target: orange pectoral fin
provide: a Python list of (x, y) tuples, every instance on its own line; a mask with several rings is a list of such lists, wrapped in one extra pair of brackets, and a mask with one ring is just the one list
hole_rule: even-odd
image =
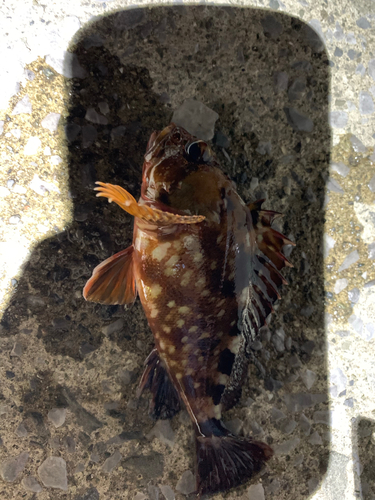
[(185, 216), (171, 213), (147, 206), (138, 204), (132, 195), (119, 186), (100, 182), (95, 182), (100, 186), (94, 189), (98, 192), (97, 197), (107, 197), (110, 202), (114, 202), (120, 206), (124, 210), (130, 214), (143, 220), (149, 222), (163, 225), (166, 224), (193, 224), (201, 222), (206, 218), (200, 215), (194, 216)]
[(132, 304), (136, 298), (136, 287), (133, 269), (133, 245), (105, 260), (94, 269), (93, 274), (86, 284), (83, 291), (83, 296), (86, 300), (100, 303), (108, 305), (124, 304)]

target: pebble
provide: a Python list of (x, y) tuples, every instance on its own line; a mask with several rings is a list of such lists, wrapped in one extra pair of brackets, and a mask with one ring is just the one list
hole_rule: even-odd
[(371, 192), (375, 192), (375, 174), (371, 179), (369, 183), (368, 182), (368, 186)]
[(346, 127), (348, 120), (348, 113), (344, 111), (333, 111), (329, 112), (329, 122), (331, 127), (337, 129), (341, 129)]
[(83, 148), (87, 148), (96, 140), (97, 136), (97, 132), (96, 128), (92, 125), (82, 126), (82, 146)]
[(99, 494), (98, 490), (94, 487), (91, 487), (84, 492), (83, 495), (77, 496), (74, 497), (74, 500), (99, 500)]
[(32, 114), (32, 105), (30, 101), (29, 96), (26, 94), (16, 105), (13, 109), (13, 110), (11, 114), (13, 115), (26, 114)]
[(107, 102), (103, 101), (103, 102), (98, 103), (98, 106), (101, 113), (105, 115), (109, 113), (110, 109), (109, 110), (109, 106)]
[(159, 488), (157, 486), (150, 484), (149, 484), (147, 489), (149, 500), (159, 500), (159, 496), (160, 492)]
[(15, 225), (21, 222), (21, 217), (18, 215), (13, 215), (15, 216), (11, 216), (8, 220), (9, 224)]
[(326, 186), (329, 191), (332, 191), (343, 195), (344, 191), (340, 184), (334, 179), (330, 177), (327, 182)]
[(228, 430), (235, 435), (238, 435), (241, 431), (244, 423), (241, 419), (237, 418), (235, 418), (233, 419), (225, 422), (225, 425)]
[(281, 23), (272, 15), (266, 15), (265, 17), (261, 19), (261, 26), (262, 24), (264, 34), (268, 35), (270, 38), (274, 39), (278, 38), (281, 34), (283, 30), (283, 27)]
[(306, 88), (306, 79), (303, 77), (297, 77), (292, 83), (288, 90), (288, 96), (289, 100), (294, 101), (301, 99), (304, 95)]
[(68, 453), (74, 453), (76, 450), (76, 444), (74, 439), (70, 436), (65, 436), (63, 440), (63, 444)]
[(219, 117), (219, 115), (211, 109), (206, 106), (202, 103), (191, 98), (185, 100), (181, 106), (174, 111), (171, 121), (187, 130), (191, 134), (203, 140), (211, 140), (214, 136), (214, 131), (215, 123)]
[(10, 192), (6, 187), (0, 186), (0, 198), (5, 198), (5, 197), (10, 195)]
[(372, 97), (370, 93), (366, 91), (361, 91), (359, 94), (359, 106), (360, 114), (362, 115), (366, 115), (373, 114), (375, 109), (374, 107), (374, 103)]
[(41, 146), (41, 141), (38, 137), (34, 136), (29, 138), (24, 148), (24, 155), (29, 156), (35, 155), (39, 152), (38, 151)]
[(329, 256), (328, 255), (331, 249), (333, 249), (336, 243), (336, 241), (330, 236), (326, 233), (324, 235), (324, 256), (325, 258)]
[(275, 334), (272, 336), (271, 341), (275, 348), (277, 352), (281, 352), (280, 353), (285, 351), (285, 347), (284, 342), (285, 334), (284, 337), (278, 329)]
[(284, 455), (288, 455), (289, 454), (299, 445), (300, 441), (300, 440), (297, 436), (286, 441), (281, 444), (277, 445), (274, 446), (274, 451), (276, 456)]
[(24, 422), (21, 422), (18, 426), (16, 430), (16, 432), (17, 436), (22, 438), (27, 437), (28, 433), (28, 431), (25, 426)]
[(287, 435), (291, 434), (295, 429), (297, 426), (297, 424), (295, 420), (287, 420), (289, 421), (284, 421), (280, 424), (279, 428), (281, 431), (282, 432)]
[(362, 29), (367, 29), (371, 28), (371, 25), (367, 18), (363, 16), (364, 17), (359, 18), (356, 22), (357, 26), (361, 28)]
[(289, 124), (293, 127), (293, 129), (297, 131), (312, 132), (314, 126), (313, 122), (310, 118), (296, 110), (296, 109), (291, 107), (289, 108), (284, 108), (285, 113)]
[(331, 412), (328, 410), (323, 410), (319, 411), (315, 411), (313, 415), (313, 419), (314, 423), (321, 424), (330, 425), (331, 417)]
[(217, 131), (215, 134), (213, 141), (217, 146), (224, 148), (228, 148), (230, 145), (230, 140), (225, 134), (220, 131)]
[(50, 54), (45, 57), (46, 64), (50, 66), (58, 73), (68, 78), (84, 78), (88, 75), (86, 71), (80, 64), (77, 55), (68, 51), (64, 51), (61, 55), (59, 54)]
[(261, 483), (257, 483), (250, 486), (247, 490), (247, 498), (250, 500), (265, 500), (265, 494), (263, 486)]
[(346, 42), (351, 45), (356, 45), (357, 42), (355, 36), (353, 32), (348, 32), (346, 36)]
[(134, 496), (134, 499), (132, 500), (147, 500), (148, 496), (143, 493), (139, 492)]
[(111, 139), (113, 140), (119, 137), (123, 137), (125, 135), (126, 127), (121, 125), (122, 126), (115, 127), (111, 132)]
[(369, 288), (374, 286), (375, 284), (375, 279), (374, 279), (372, 280), (371, 280), (367, 282), (364, 284), (364, 288)]
[(343, 177), (346, 177), (349, 173), (350, 172), (350, 168), (346, 166), (343, 162), (337, 162), (339, 163), (333, 162), (330, 166), (331, 171), (333, 171), (337, 173)]
[(267, 377), (265, 380), (264, 385), (267, 390), (273, 392), (278, 392), (283, 386), (284, 385), (283, 382), (276, 380), (275, 379), (271, 377)]
[(62, 114), (56, 113), (49, 113), (41, 122), (41, 126), (46, 129), (53, 133), (57, 131), (58, 125), (61, 115)]
[(311, 494), (316, 490), (318, 486), (320, 481), (318, 478), (314, 477), (312, 478), (310, 478), (307, 483), (309, 492), (309, 494)]
[(317, 374), (314, 372), (308, 369), (306, 371), (301, 373), (300, 376), (305, 385), (308, 390), (310, 390), (314, 384), (317, 378)]
[(354, 250), (345, 258), (338, 270), (338, 273), (347, 269), (352, 265), (356, 263), (359, 259), (359, 254), (357, 250)]
[(318, 432), (316, 430), (310, 437), (308, 441), (310, 444), (315, 445), (322, 445), (323, 443), (322, 439)]
[(354, 404), (354, 402), (353, 398), (349, 398), (344, 401), (344, 405), (349, 407), (352, 408), (353, 408)]
[(275, 407), (274, 406), (271, 410), (271, 420), (274, 422), (278, 422), (283, 419), (287, 417), (286, 416), (282, 411)]
[(324, 49), (323, 34), (321, 25), (320, 21), (316, 19), (309, 20), (309, 25), (304, 24), (301, 31), (305, 36), (307, 41), (312, 49), (317, 52), (322, 52)]
[(115, 469), (122, 459), (122, 457), (121, 453), (117, 450), (115, 450), (115, 451), (111, 456), (106, 459), (102, 467), (103, 472), (108, 473), (110, 473)]
[(362, 336), (363, 330), (363, 322), (360, 318), (353, 314), (348, 318), (348, 322), (352, 327), (355, 331), (357, 333)]
[(375, 80), (375, 59), (371, 59), (368, 64), (368, 72), (371, 77)]
[(348, 298), (351, 303), (356, 303), (359, 301), (360, 295), (360, 290), (356, 287), (348, 291)]
[(338, 367), (330, 371), (330, 383), (334, 385), (337, 389), (337, 394), (338, 394), (345, 390), (347, 385), (347, 378), (340, 367)]
[(187, 469), (181, 476), (176, 486), (176, 490), (181, 493), (185, 495), (188, 495), (194, 492), (196, 488), (195, 483), (195, 477), (191, 471)]
[(88, 108), (85, 117), (85, 119), (93, 123), (101, 125), (105, 125), (108, 124), (108, 119), (104, 116), (99, 114), (95, 109), (91, 107), (92, 108)]
[(366, 70), (365, 66), (361, 63), (357, 65), (355, 72), (355, 74), (360, 74), (362, 77), (365, 76)]
[(302, 412), (300, 416), (299, 423), (300, 427), (303, 433), (307, 436), (310, 434), (311, 428), (311, 424), (308, 418), (307, 418)]
[(66, 413), (66, 409), (64, 408), (54, 408), (48, 412), (48, 419), (56, 428), (60, 427), (65, 423)]
[(338, 47), (336, 47), (334, 52), (334, 56), (337, 57), (342, 57), (343, 53), (343, 50)]
[(162, 494), (166, 500), (175, 500), (175, 496), (174, 492), (170, 486), (160, 484), (158, 485)]
[(34, 493), (38, 493), (42, 491), (43, 489), (39, 483), (38, 482), (35, 476), (28, 476), (23, 478), (22, 483), (22, 484), (26, 490)]
[(158, 420), (156, 424), (146, 436), (147, 439), (151, 439), (155, 437), (156, 438), (163, 443), (173, 448), (175, 438), (175, 434), (172, 428), (169, 420)]
[(30, 455), (26, 452), (22, 452), (17, 456), (6, 460), (0, 464), (0, 474), (3, 480), (7, 482), (14, 482), (19, 474), (23, 471)]
[(288, 411), (295, 413), (307, 408), (314, 406), (316, 404), (326, 401), (327, 397), (325, 394), (319, 394), (297, 393), (293, 393), (291, 394), (286, 394), (283, 396), (284, 402), (287, 407)]
[(119, 318), (119, 319), (112, 323), (107, 325), (102, 328), (102, 333), (107, 337), (114, 333), (121, 331), (124, 327), (125, 323), (123, 318)]
[(304, 460), (304, 455), (302, 454), (300, 454), (296, 456), (292, 463), (292, 465), (296, 467), (302, 464)]
[(341, 279), (336, 280), (336, 282), (334, 286), (334, 290), (335, 294), (338, 294), (342, 292), (348, 285), (348, 280), (345, 278)]
[(20, 129), (11, 129), (10, 132), (13, 136), (14, 137), (18, 140), (21, 138), (21, 134), (22, 134)]
[(79, 133), (81, 130), (81, 126), (77, 124), (73, 123), (69, 123), (64, 127), (65, 133), (66, 139), (67, 137), (68, 142), (72, 143), (77, 137)]
[(85, 469), (85, 464), (83, 463), (78, 463), (74, 470), (73, 474), (77, 474), (83, 472)]
[(277, 94), (278, 93), (280, 93), (288, 89), (288, 81), (289, 79), (287, 73), (284, 72), (274, 73), (274, 82)]

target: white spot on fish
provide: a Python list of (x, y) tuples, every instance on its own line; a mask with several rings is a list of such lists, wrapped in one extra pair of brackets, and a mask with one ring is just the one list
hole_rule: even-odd
[(216, 419), (220, 420), (221, 418), (221, 413), (222, 405), (220, 404), (216, 405), (214, 405), (214, 414)]
[(194, 388), (196, 389), (200, 387), (201, 384), (199, 382), (195, 382), (194, 384)]
[(206, 289), (207, 290), (204, 290), (201, 292), (201, 296), (206, 297), (210, 294), (210, 291)]
[(193, 326), (187, 331), (190, 333), (195, 333), (198, 329), (198, 327), (197, 326)]
[(188, 284), (191, 277), (193, 273), (193, 271), (191, 270), (187, 270), (182, 277), (181, 284), (181, 286), (186, 286)]
[(216, 269), (217, 265), (217, 262), (215, 261), (213, 261), (210, 266), (211, 271), (212, 270)]
[(205, 277), (201, 277), (197, 280), (195, 285), (198, 287), (202, 287), (206, 284), (206, 280)]
[(202, 261), (203, 259), (203, 254), (199, 252), (197, 252), (194, 254), (193, 261), (194, 263), (198, 263)]
[(209, 338), (210, 336), (211, 335), (207, 332), (203, 332), (201, 336), (200, 335), (200, 340), (205, 338)]
[(221, 373), (220, 372), (218, 379), (218, 384), (226, 385), (228, 381), (229, 378), (228, 375)]
[(216, 241), (218, 245), (221, 241), (222, 241), (223, 237), (222, 233), (221, 236), (220, 234)]
[(241, 342), (241, 336), (237, 335), (239, 336), (233, 337), (233, 339), (229, 346), (230, 351), (234, 354), (238, 354), (240, 348)]
[(167, 305), (170, 309), (171, 308), (175, 306), (176, 304), (174, 300), (173, 300), (169, 302), (168, 301)]
[(179, 260), (179, 256), (175, 254), (170, 257), (166, 263), (166, 266), (171, 267), (175, 265)]
[(195, 246), (196, 248), (198, 243), (196, 240), (193, 236), (189, 235), (185, 237), (184, 236), (183, 243), (184, 247), (189, 250), (192, 250)]
[(245, 242), (247, 246), (250, 246), (250, 236), (248, 232), (245, 237)]
[(177, 320), (177, 323), (176, 323), (179, 328), (181, 328), (185, 323), (185, 321), (181, 319)]
[(151, 298), (157, 298), (160, 294), (162, 290), (162, 287), (158, 284), (152, 284), (150, 288), (150, 294)]
[(183, 343), (187, 343), (189, 339), (188, 336), (184, 336), (183, 338), (182, 336), (181, 342)]
[(152, 318), (156, 318), (158, 314), (158, 310), (157, 308), (153, 308), (151, 311), (150, 316)]
[(173, 354), (175, 352), (175, 348), (174, 346), (170, 346), (168, 349), (169, 354)]
[(182, 379), (183, 375), (182, 373), (178, 372), (177, 374), (176, 372), (176, 377), (178, 380)]
[(262, 234), (258, 234), (257, 237), (257, 242), (260, 243), (263, 241), (263, 236)]
[(167, 254), (168, 249), (171, 247), (171, 243), (170, 242), (167, 242), (160, 244), (154, 248), (154, 249), (151, 254), (152, 257), (160, 262)]
[(159, 345), (161, 350), (164, 350), (166, 346), (165, 342), (162, 340), (160, 340)]
[(223, 308), (222, 311), (221, 309), (217, 315), (218, 318), (219, 316), (219, 318), (223, 316), (225, 314), (225, 310)]
[(171, 332), (171, 328), (169, 326), (165, 325), (162, 327), (164, 332), (166, 333), (170, 333)]

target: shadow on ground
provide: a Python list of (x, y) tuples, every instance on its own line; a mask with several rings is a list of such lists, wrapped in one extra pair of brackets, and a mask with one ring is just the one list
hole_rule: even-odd
[[(308, 26), (290, 16), (258, 10), (201, 6), (136, 9), (101, 18), (82, 30), (73, 47), (75, 56), (69, 110), (64, 130), (69, 144), (70, 189), (74, 202), (74, 221), (66, 231), (41, 243), (34, 251), (2, 320), (1, 336), (13, 336), (22, 330), (31, 345), (39, 341), (52, 359), (72, 359), (77, 372), (66, 376), (66, 383), (58, 382), (50, 369), (35, 369), (35, 376), (22, 382), (22, 405), (25, 416), (34, 422), (31, 435), (38, 440), (46, 456), (51, 453), (50, 435), (45, 430), (47, 412), (53, 407), (69, 407), (73, 417), (68, 431), (78, 446), (68, 457), (68, 482), (80, 492), (95, 486), (105, 498), (117, 498), (117, 490), (133, 499), (135, 491), (146, 491), (148, 484), (168, 483), (174, 490), (182, 471), (193, 466), (191, 430), (183, 417), (172, 422), (178, 444), (171, 450), (163, 444), (143, 438), (153, 425), (146, 413), (147, 400), (135, 403), (136, 384), (142, 371), (142, 361), (152, 348), (152, 338), (139, 302), (129, 310), (86, 303), (80, 294), (95, 265), (132, 242), (132, 219), (115, 206), (95, 197), (92, 189), (96, 180), (122, 185), (136, 197), (140, 195), (141, 167), (147, 140), (152, 131), (169, 124), (174, 110), (187, 98), (195, 98), (219, 114), (213, 145), (224, 171), (237, 183), (238, 191), (246, 201), (267, 197), (266, 207), (286, 215), (278, 228), (298, 244), (289, 257), (295, 266), (287, 274), (289, 286), (285, 287), (269, 328), (264, 329), (253, 347), (257, 368), (253, 365), (239, 405), (228, 413), (227, 420), (241, 433), (263, 439), (275, 447), (276, 457), (268, 464), (261, 483), (272, 499), (307, 498), (326, 472), (329, 453), (329, 437), (316, 414), (327, 410), (326, 357), (324, 331), (323, 242), (325, 180), (328, 170), (330, 142), (328, 111), (329, 63), (321, 41)], [(100, 467), (116, 448), (121, 449), (123, 470), (116, 469), (108, 476)], [(114, 362), (109, 348), (102, 354), (103, 342), (122, 351), (121, 361)], [(85, 373), (89, 372), (104, 382), (96, 390)], [(118, 389), (109, 396), (116, 402), (108, 403), (107, 381)], [(123, 431), (117, 441), (108, 442), (107, 435), (118, 433), (119, 424)], [(73, 474), (77, 462), (85, 463), (85, 473)], [(30, 363), (26, 350), (21, 362)], [(64, 457), (68, 451), (61, 446), (59, 453)]]

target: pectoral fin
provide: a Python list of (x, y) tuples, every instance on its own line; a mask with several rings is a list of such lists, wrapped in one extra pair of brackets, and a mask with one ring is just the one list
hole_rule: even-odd
[(92, 276), (86, 284), (83, 291), (83, 295), (86, 300), (109, 305), (122, 304), (120, 305), (132, 304), (136, 298), (136, 288), (133, 270), (133, 245), (118, 253), (107, 259), (95, 268)]
[(201, 222), (206, 218), (200, 215), (194, 216), (185, 216), (163, 211), (158, 209), (137, 203), (133, 196), (125, 190), (119, 186), (100, 182), (95, 182), (100, 186), (94, 189), (98, 192), (97, 197), (107, 197), (110, 202), (114, 202), (120, 206), (124, 210), (130, 214), (147, 222), (159, 224), (193, 224)]

